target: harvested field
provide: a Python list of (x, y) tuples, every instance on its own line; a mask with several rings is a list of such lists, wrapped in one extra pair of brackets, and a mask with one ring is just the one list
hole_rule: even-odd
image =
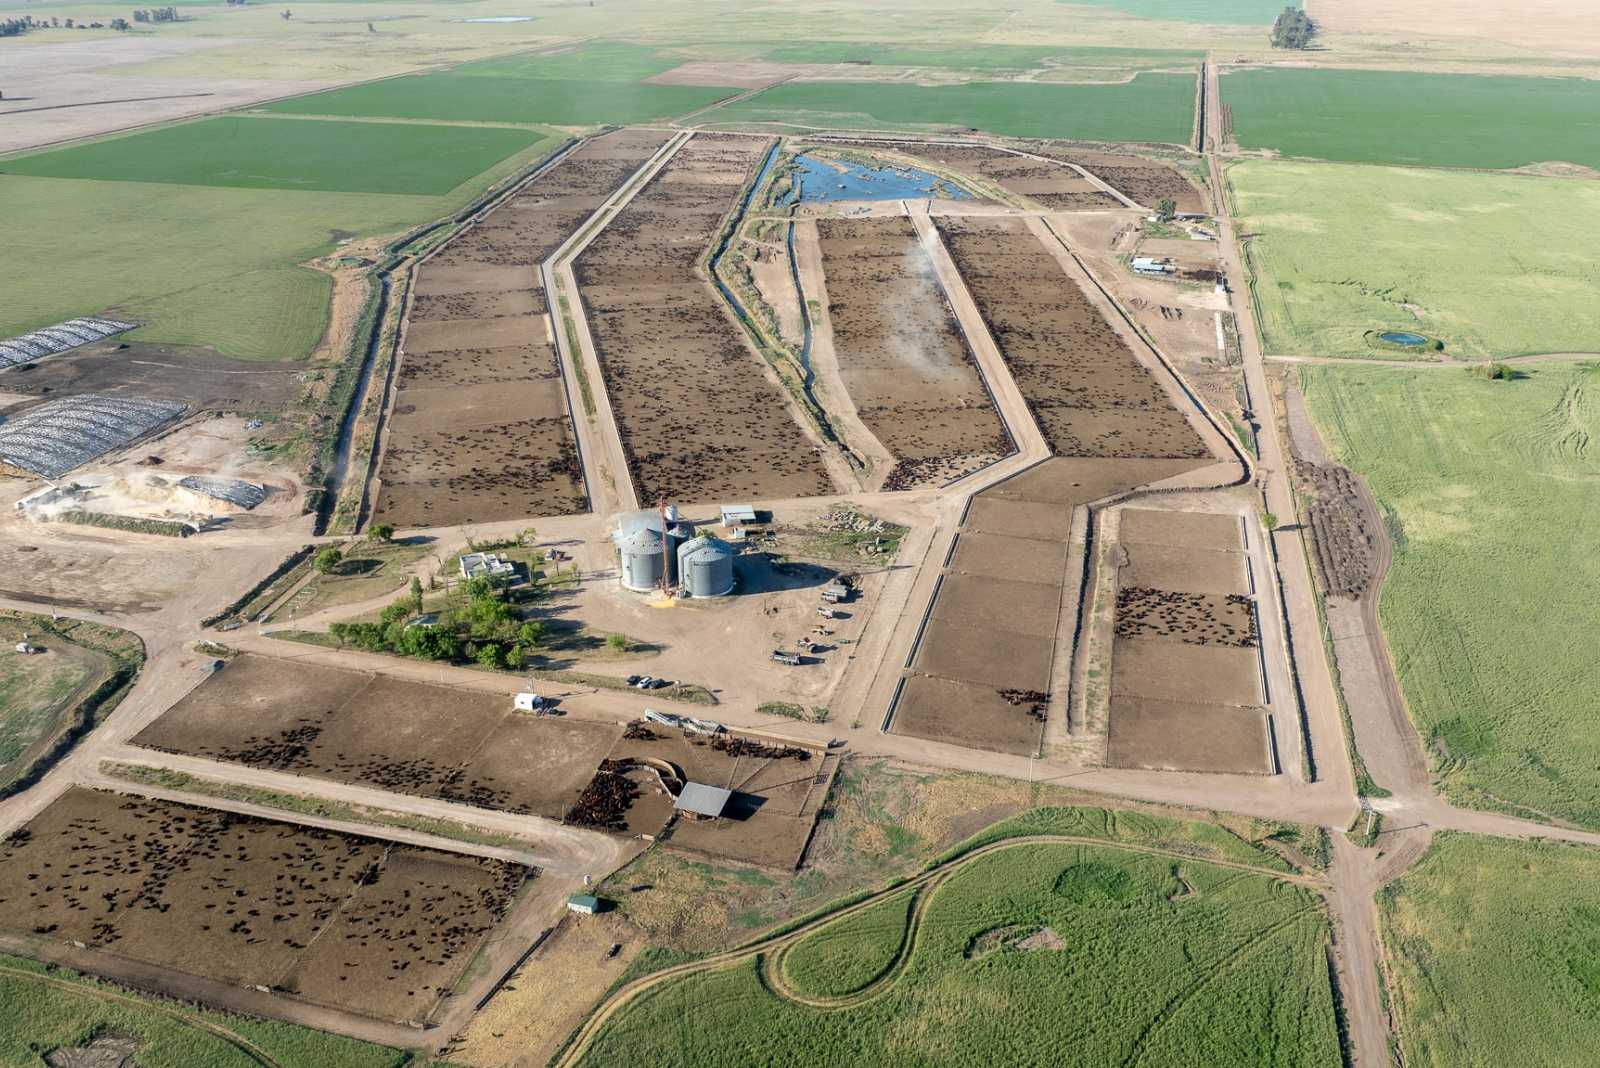
[(943, 217), (936, 220), (948, 248), (1048, 443), (1058, 455), (1127, 458), (1165, 457), (1202, 459), (1210, 456), (1201, 439), (1123, 339), (1020, 218)]
[[(614, 794), (623, 777), (636, 787), (611, 803), (602, 820), (592, 819), (593, 813), (569, 813), (569, 821), (637, 834), (659, 834), (673, 820), (664, 840), (677, 847), (750, 864), (786, 869), (795, 867), (827, 791), (827, 783), (838, 763), (836, 756), (742, 733), (708, 738), (643, 721), (630, 725), (612, 748), (593, 784), (595, 798)], [(711, 821), (674, 819), (672, 796), (664, 789), (663, 778), (701, 783), (734, 791), (722, 818)]]
[(1255, 649), (1220, 646), (1204, 646), (1178, 642), (1118, 638), (1112, 651), (1112, 697), (1142, 697), (1171, 702), (1243, 706), (1260, 704), (1262, 697), (1257, 655)]
[(1116, 633), (1119, 638), (1142, 639), (1174, 639), (1197, 645), (1253, 648), (1257, 646), (1251, 598), (1242, 595), (1191, 593), (1124, 585), (1118, 591), (1116, 611)]
[(819, 219), (816, 224), (829, 296), (828, 310), (841, 377), (864, 424), (898, 460), (882, 487), (888, 491), (942, 484), (987, 466), (1016, 448), (999, 417), (913, 223), (903, 215), (870, 219)]
[(682, 502), (812, 496), (831, 492), (832, 486), (817, 450), (793, 417), (782, 389), (771, 379), (737, 323), (697, 268), (746, 182), (771, 144), (763, 139), (698, 135), (684, 146), (572, 263), (639, 500), (666, 498)]
[(211, 677), (132, 739), (139, 746), (513, 812), (561, 818), (621, 731), (616, 726), (516, 714), (507, 695), (478, 693), (304, 664), (287, 673), (281, 661), (245, 654)]
[(1035, 142), (1022, 146), (1034, 154), (1080, 166), (1136, 202), (1147, 207), (1154, 207), (1161, 199), (1172, 198), (1179, 212), (1199, 212), (1207, 210), (1205, 199), (1199, 188), (1172, 165), (1143, 157), (1123, 154), (1074, 150), (1049, 142)]
[(1121, 510), (1119, 540), (1124, 543), (1237, 552), (1243, 549), (1240, 519), (1236, 516), (1210, 513), (1148, 509), (1129, 508)]
[(624, 130), (589, 141), (460, 234), (417, 268), (381, 467), (375, 518), (404, 527), (446, 525), (581, 512), (588, 504), (546, 301), (536, 269), (667, 139), (664, 133)]
[(1258, 707), (1236, 707), (1120, 696), (1112, 698), (1109, 722), (1107, 763), (1112, 766), (1184, 771), (1267, 774), (1271, 771), (1265, 711)]
[(1010, 192), (1022, 196), (1049, 210), (1090, 210), (1123, 208), (1122, 202), (1100, 189), (1076, 171), (1057, 162), (1030, 158), (995, 148), (975, 145), (931, 144), (909, 144), (896, 150), (918, 158), (932, 161), (955, 170), (986, 178)]
[(308, 1001), (395, 1021), (425, 1020), (509, 908), (529, 869), (162, 801), (136, 800), (106, 792), (72, 789), (0, 846), (0, 927), (15, 935), (83, 943), (95, 951), (227, 984), (264, 986)]
[(1190, 460), (1102, 460), (1053, 458), (972, 497), (948, 568), (939, 585), (907, 677), (891, 714), (891, 729), (896, 733), (1005, 752), (1032, 753), (1038, 749), (1044, 719), (1028, 713), (1033, 701), (1017, 703), (1016, 693), (1038, 693), (1041, 705), (1048, 704), (1061, 612), (1076, 609), (1063, 603), (1072, 574), (1069, 541), (1074, 508), (1118, 491), (1161, 480), (1198, 466)]

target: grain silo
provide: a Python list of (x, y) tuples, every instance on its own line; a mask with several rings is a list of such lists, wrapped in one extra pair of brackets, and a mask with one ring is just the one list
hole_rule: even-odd
[(673, 562), (670, 554), (663, 560), (663, 536), (660, 531), (648, 526), (642, 526), (617, 539), (617, 544), (620, 558), (621, 580), (625, 588), (637, 591), (649, 591), (661, 585), (663, 565)]
[(726, 542), (706, 534), (680, 545), (677, 551), (677, 570), (683, 589), (692, 597), (716, 597), (728, 595), (734, 588), (734, 548)]

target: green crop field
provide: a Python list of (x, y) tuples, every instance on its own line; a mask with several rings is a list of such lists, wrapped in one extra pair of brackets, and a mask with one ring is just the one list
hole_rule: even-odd
[[(908, 954), (885, 987), (850, 1007), (818, 1008), (789, 1000), (763, 984), (760, 960), (667, 981), (614, 1017), (585, 1051), (583, 1063), (719, 1066), (819, 1062), (835, 1065), (933, 1064), (1078, 1065), (1339, 1065), (1340, 1057), (1325, 951), (1329, 930), (1321, 901), (1311, 893), (1268, 876), (1106, 847), (1023, 843), (974, 859), (928, 890), (914, 917)], [(877, 940), (882, 915), (873, 909), (824, 927), (810, 938)]]
[(1216, 24), (1246, 24), (1257, 23), (1269, 26), (1285, 5), (1284, 0), (1059, 0), (1064, 4), (1081, 7), (1108, 8), (1120, 13), (1147, 19)]
[(1036, 46), (975, 44), (941, 49), (898, 45), (891, 43), (807, 42), (781, 45), (765, 50), (760, 57), (765, 61), (800, 64), (866, 62), (876, 66), (926, 66), (965, 70), (1026, 70), (1055, 66), (1104, 66), (1128, 69), (1145, 67), (1194, 65), (1205, 53), (1197, 50), (1144, 49), (1112, 47)]
[(1585, 180), (1279, 161), (1237, 163), (1227, 172), (1244, 232), (1257, 235), (1248, 245), (1262, 327), (1269, 353), (1396, 357), (1370, 349), (1362, 335), (1368, 330), (1416, 329), (1444, 340), (1448, 354), (1468, 358), (1595, 349), (1600, 330), (1600, 303), (1592, 299), (1600, 280), (1600, 262), (1588, 252), (1600, 239), (1600, 184)]
[(1594, 731), (1594, 695), (1600, 691), (1600, 665), (1592, 645), (1594, 607), (1600, 593), (1600, 365), (1553, 362), (1523, 365), (1515, 382), (1490, 381), (1456, 368), (1416, 369), (1334, 365), (1304, 366), (1301, 371), (1310, 411), (1335, 456), (1366, 477), (1397, 534), (1393, 565), (1381, 596), (1380, 615), (1411, 713), (1434, 761), (1447, 797), (1464, 804), (1540, 814), (1600, 828), (1600, 736)]
[(466, 120), (567, 125), (644, 122), (693, 111), (739, 91), (728, 87), (654, 84), (642, 80), (685, 62), (683, 58), (632, 45), (596, 44), (566, 53), (502, 57), (468, 64), (442, 72), (408, 76), (307, 95), (266, 105), (266, 110), (284, 114), (366, 116), (430, 120)]
[(1515, 842), (1449, 833), (1438, 836), (1423, 859), (1379, 894), (1382, 933), (1392, 964), (1389, 992), (1396, 1009), (1400, 1046), (1407, 1068), (1500, 1068), (1507, 1065), (1592, 1066), (1600, 1041), (1600, 1015), (1594, 1010), (1600, 994), (1600, 857), (1591, 849), (1548, 843)]
[(708, 122), (771, 121), (818, 127), (855, 128), (930, 128), (973, 127), (1002, 135), (1115, 141), (1187, 143), (1192, 135), (1195, 77), (1175, 74), (1141, 73), (1128, 83), (1107, 85), (1015, 82), (974, 82), (956, 85), (925, 87), (898, 83), (792, 82), (776, 86), (745, 100), (719, 108), (704, 117)]
[(255, 118), (231, 116), (180, 124), (0, 162), (0, 173), (41, 177), (89, 179), (229, 187), (440, 196), (512, 155), (526, 151), (546, 136), (538, 131), (485, 127)]
[(1600, 168), (1600, 81), (1576, 79), (1323, 69), (1257, 69), (1229, 73), (1221, 80), (1222, 97), (1232, 110), (1235, 138), (1243, 148), (1270, 148), (1288, 155), (1343, 161), (1502, 169), (1555, 160)]
[(903, 943), (910, 911), (916, 896), (909, 891), (880, 902), (843, 922), (833, 925), (807, 938), (783, 957), (784, 978), (803, 996), (838, 997), (855, 993), (879, 978), (897, 958)]
[[(126, 1062), (145, 1068), (249, 1068), (275, 1063), (286, 1068), (397, 1068), (413, 1062), (409, 1053), (273, 1021), (247, 1019), (195, 1008), (172, 1001), (155, 1001), (71, 972), (0, 955), (0, 1063), (19, 1066), (44, 1064), (43, 1055), (59, 1047), (71, 1048), (86, 1045), (100, 1035), (126, 1035), (140, 1044), (137, 1054)], [(102, 1052), (92, 1063), (122, 1063), (115, 1058), (107, 1062)], [(79, 1055), (69, 1063), (91, 1063), (89, 1056)]]
[(315, 348), (328, 322), (331, 282), (327, 275), (296, 265), (333, 250), (339, 238), (398, 232), (456, 210), (498, 178), (509, 175), (561, 142), (545, 140), (439, 197), (220, 188), (0, 175), (0, 199), (12, 213), (6, 226), (6, 256), (0, 258), (0, 336), (8, 336), (77, 316), (115, 309), (147, 325), (124, 337), (152, 342), (212, 346), (228, 356), (251, 359), (304, 359)]

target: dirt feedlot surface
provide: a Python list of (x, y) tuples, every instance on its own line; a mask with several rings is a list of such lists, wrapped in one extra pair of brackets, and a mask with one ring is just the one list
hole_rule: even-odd
[(813, 496), (833, 489), (815, 447), (795, 421), (781, 387), (767, 377), (764, 366), (696, 266), (717, 235), (720, 224), (771, 144), (763, 139), (698, 135), (686, 144), (575, 261), (573, 266), (640, 501), (664, 498), (682, 502)]
[(572, 513), (586, 510), (587, 502), (546, 301), (535, 267), (578, 229), (587, 217), (665, 141), (668, 135), (647, 131), (618, 131), (586, 143), (456, 237), (417, 268), (382, 465), (375, 518), (401, 526), (431, 526)]
[(1174, 166), (1138, 156), (1068, 149), (1048, 142), (1040, 142), (1020, 146), (1035, 154), (1080, 166), (1137, 203), (1153, 208), (1162, 198), (1174, 199), (1177, 211), (1196, 212), (1208, 210), (1202, 192)]
[(1260, 774), (1271, 770), (1266, 720), (1261, 700), (1255, 607), (1248, 587), (1240, 518), (1232, 515), (1125, 508), (1118, 515), (1118, 544), (1109, 549), (1118, 567), (1107, 760), (1113, 766)]
[(1146, 457), (1205, 458), (1210, 455), (1196, 432), (1122, 338), (1020, 218), (942, 218), (936, 220), (942, 236), (1022, 393), (1055, 453), (1066, 456), (1141, 458)]
[(882, 488), (893, 490), (940, 484), (980, 468), (1013, 451), (1013, 445), (991, 401), (910, 218), (897, 216), (871, 219), (819, 219), (816, 224), (829, 296), (829, 313), (840, 374), (863, 421), (898, 461)]
[(560, 818), (619, 734), (619, 727), (516, 714), (509, 695), (482, 694), (303, 664), (286, 671), (283, 662), (245, 654), (211, 677), (134, 738), (134, 744), (156, 749), (509, 811)]
[(1193, 460), (1157, 459), (1122, 460), (1053, 458), (973, 496), (891, 719), (893, 732), (1001, 752), (1032, 753), (1038, 749), (1044, 724), (1038, 700), (1000, 691), (1049, 692), (1061, 614), (1076, 607), (1063, 603), (1074, 574), (1069, 541), (1073, 508), (1116, 492), (1167, 478), (1201, 465)]
[(313, 1002), (395, 1021), (424, 1020), (454, 983), (532, 872), (521, 867), (171, 803), (74, 788), (0, 846), (0, 930), (16, 936), (85, 943), (92, 950), (223, 983), (266, 986)]
[(1125, 206), (1118, 199), (1102, 190), (1074, 170), (1059, 163), (1035, 159), (988, 147), (927, 144), (899, 149), (915, 157), (932, 161), (956, 170), (985, 177), (1012, 193), (1024, 196), (1043, 207), (1053, 210), (1117, 209)]

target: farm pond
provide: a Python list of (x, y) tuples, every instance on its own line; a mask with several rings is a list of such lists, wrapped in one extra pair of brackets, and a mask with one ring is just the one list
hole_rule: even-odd
[(795, 182), (786, 204), (868, 200), (891, 200), (912, 197), (938, 197), (950, 199), (973, 199), (970, 194), (946, 179), (916, 168), (890, 164), (874, 165), (854, 160), (817, 157), (800, 153), (795, 159)]

